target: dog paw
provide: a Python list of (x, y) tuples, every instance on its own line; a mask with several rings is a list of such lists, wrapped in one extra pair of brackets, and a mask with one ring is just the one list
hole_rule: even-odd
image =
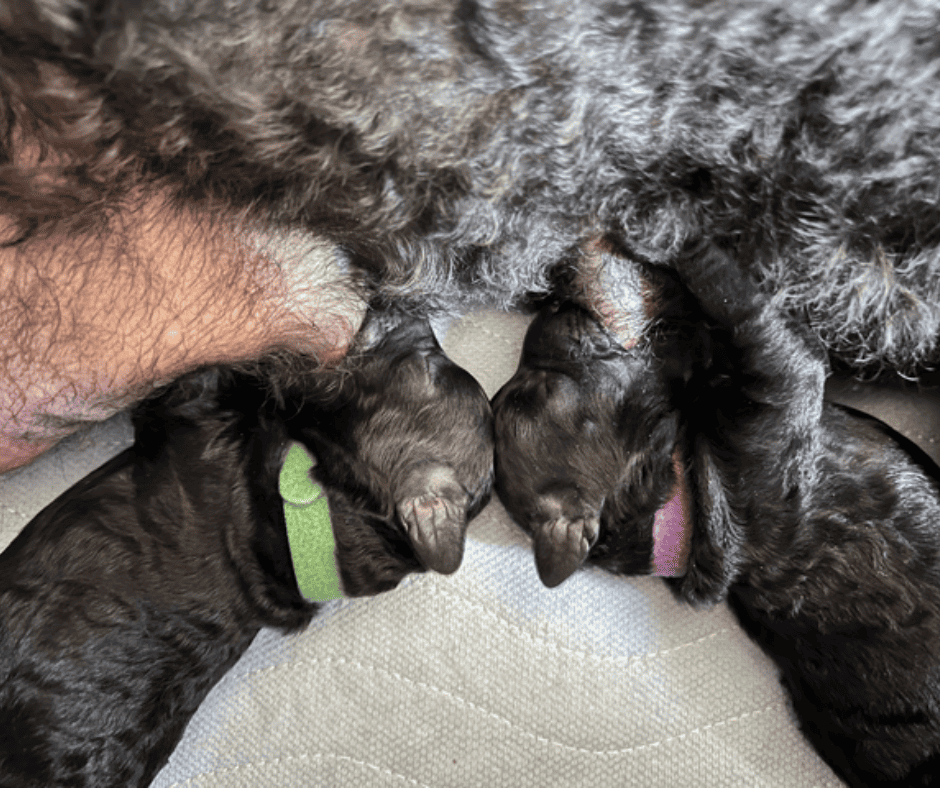
[(540, 579), (546, 587), (552, 588), (562, 583), (582, 565), (590, 550), (597, 541), (600, 528), (599, 515), (574, 518), (561, 517), (547, 521), (536, 527), (533, 535), (535, 543), (535, 560)]
[(415, 494), (407, 494), (396, 503), (398, 515), (420, 560), (427, 568), (443, 574), (453, 573), (461, 564), (464, 547), (464, 535), (467, 524), (467, 508), (469, 497), (457, 480), (456, 474), (452, 468), (435, 464), (421, 467), (411, 474), (406, 486), (412, 491), (416, 488), (424, 490)]

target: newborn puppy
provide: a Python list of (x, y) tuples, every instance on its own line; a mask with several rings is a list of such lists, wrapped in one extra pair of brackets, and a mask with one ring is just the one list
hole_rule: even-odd
[[(528, 329), (517, 373), (492, 400), (496, 430), (495, 484), (500, 499), (513, 518), (533, 536), (536, 563), (542, 582), (553, 588), (580, 566), (590, 552), (592, 561), (622, 573), (672, 575), (682, 570), (687, 542), (683, 527), (678, 457), (674, 457), (682, 426), (675, 400), (681, 394), (685, 371), (695, 356), (705, 352), (689, 320), (652, 324), (649, 313), (654, 309), (681, 314), (688, 301), (666, 274), (641, 279), (638, 268), (623, 260), (618, 291), (625, 295), (617, 309), (605, 310), (605, 317), (617, 319), (614, 331), (600, 325), (587, 309), (569, 301), (545, 305)], [(623, 286), (633, 286), (643, 297), (630, 299)], [(648, 525), (627, 530), (616, 526), (624, 522)], [(597, 313), (597, 299), (589, 297), (590, 312)], [(679, 352), (660, 354), (662, 344)]]
[[(678, 492), (693, 516), (683, 518), (688, 551), (685, 575), (667, 580), (679, 596), (696, 605), (728, 599), (745, 629), (778, 664), (804, 734), (835, 771), (851, 785), (934, 785), (940, 768), (940, 487), (904, 440), (873, 419), (828, 403), (814, 414), (793, 393), (802, 387), (816, 397), (822, 362), (812, 343), (802, 341), (799, 327), (782, 322), (771, 304), (752, 297), (746, 280), (732, 302), (746, 305), (749, 315), (734, 314), (738, 329), (728, 333), (711, 321), (699, 321), (699, 356), (684, 375), (672, 376), (658, 357), (669, 352), (669, 342), (646, 344), (647, 353), (621, 349), (585, 313), (571, 307), (544, 311), (532, 326), (517, 375), (494, 401), (497, 430), (497, 489), (513, 516), (534, 534), (540, 574), (549, 585), (559, 582), (584, 561), (624, 574), (642, 574), (655, 569), (654, 511)], [(767, 329), (786, 337), (791, 355), (775, 364), (752, 343)], [(813, 434), (796, 443), (786, 423), (802, 422)], [(737, 306), (704, 305), (713, 318)], [(591, 454), (562, 449), (580, 443), (591, 446)], [(671, 352), (685, 354), (677, 342)]]
[[(253, 370), (213, 367), (175, 382), (136, 408), (134, 445), (72, 487), (36, 516), (0, 557), (0, 786), (14, 788), (146, 786), (168, 758), (201, 701), (265, 625), (292, 632), (307, 624), (318, 608), (298, 591), (278, 488), (279, 471), (292, 438), (302, 440), (318, 458), (317, 476), (329, 499), (340, 576), (345, 594), (371, 594), (394, 587), (407, 573), (432, 567), (451, 572), (459, 565), (466, 519), (482, 506), (489, 491), (492, 449), (488, 404), (476, 382), (442, 355), (423, 320), (401, 320), (378, 347), (379, 357), (366, 353), (340, 384), (296, 362), (291, 373), (270, 358)], [(384, 449), (397, 435), (450, 464), (398, 468), (398, 457)], [(449, 421), (439, 424), (421, 396), (448, 412)], [(387, 385), (401, 397), (378, 396)]]
[[(407, 538), (423, 567), (447, 574), (456, 570), (462, 560), (466, 525), (489, 501), (493, 478), (493, 423), (489, 402), (479, 382), (445, 356), (426, 319), (400, 312), (382, 310), (371, 312), (359, 336), (361, 348), (348, 359), (335, 397), (290, 419), (292, 435), (307, 445), (320, 462), (314, 475), (330, 492), (331, 515), (337, 532), (337, 519), (349, 516), (366, 520), (385, 533)], [(355, 583), (355, 569), (350, 567), (343, 583)], [(350, 551), (365, 549), (353, 539), (348, 545)]]
[(0, 556), (0, 785), (5, 787), (76, 786), (146, 786), (165, 762), (203, 698), (244, 651), (263, 625), (293, 631), (305, 625), (318, 609), (300, 596), (292, 567), (277, 476), (288, 442), (286, 427), (264, 407), (265, 395), (256, 384), (224, 369), (211, 369), (171, 387), (141, 406), (135, 414), (136, 443), (72, 487), (37, 515)]

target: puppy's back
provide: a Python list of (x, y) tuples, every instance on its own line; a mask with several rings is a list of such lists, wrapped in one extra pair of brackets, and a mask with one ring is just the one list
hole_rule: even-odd
[(262, 624), (293, 628), (309, 620), (316, 608), (301, 597), (291, 570), (281, 507), (275, 480), (283, 436), (262, 423), (243, 423), (210, 404), (211, 415), (166, 417), (162, 439), (148, 444), (146, 424), (138, 424), (138, 442), (68, 490), (30, 522), (0, 557), (0, 786), (135, 786), (147, 784), (169, 755), (202, 699), (248, 646)]

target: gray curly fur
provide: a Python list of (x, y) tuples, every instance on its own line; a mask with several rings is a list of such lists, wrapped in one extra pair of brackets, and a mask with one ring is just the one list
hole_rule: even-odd
[[(655, 0), (627, 2), (555, 0), (529, 5), (495, 0), (326, 0), (295, 2), (193, 0), (111, 1), (13, 0), (0, 9), (0, 91), (6, 106), (0, 174), (3, 210), (20, 218), (25, 232), (39, 232), (52, 216), (84, 223), (140, 179), (159, 179), (190, 201), (212, 194), (278, 223), (312, 227), (346, 247), (384, 295), (418, 297), (434, 308), (481, 300), (507, 304), (550, 287), (550, 271), (599, 235), (634, 259), (667, 265), (689, 244), (712, 242), (740, 257), (786, 309), (809, 324), (835, 357), (860, 370), (883, 367), (913, 375), (937, 363), (940, 322), (940, 4), (925, 1), (855, 2), (844, 0)], [(42, 187), (18, 158), (14, 131), (22, 128), (69, 158), (72, 165)], [(74, 88), (59, 88), (45, 62), (56, 63), (75, 78)]]

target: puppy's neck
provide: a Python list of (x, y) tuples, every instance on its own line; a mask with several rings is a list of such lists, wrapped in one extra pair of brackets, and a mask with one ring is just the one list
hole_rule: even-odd
[(322, 602), (343, 597), (343, 588), (335, 556), (335, 545), (327, 502), (321, 489), (313, 483), (310, 473), (316, 461), (301, 444), (293, 443), (286, 455), (279, 481), (279, 490), (284, 501), (284, 513), (291, 558), (301, 594), (308, 600)]
[(652, 574), (662, 577), (677, 577), (685, 574), (688, 566), (692, 528), (691, 511), (689, 503), (689, 494), (685, 478), (684, 467), (677, 449), (673, 456), (673, 465), (676, 476), (676, 480), (668, 500), (654, 516), (653, 537)]

